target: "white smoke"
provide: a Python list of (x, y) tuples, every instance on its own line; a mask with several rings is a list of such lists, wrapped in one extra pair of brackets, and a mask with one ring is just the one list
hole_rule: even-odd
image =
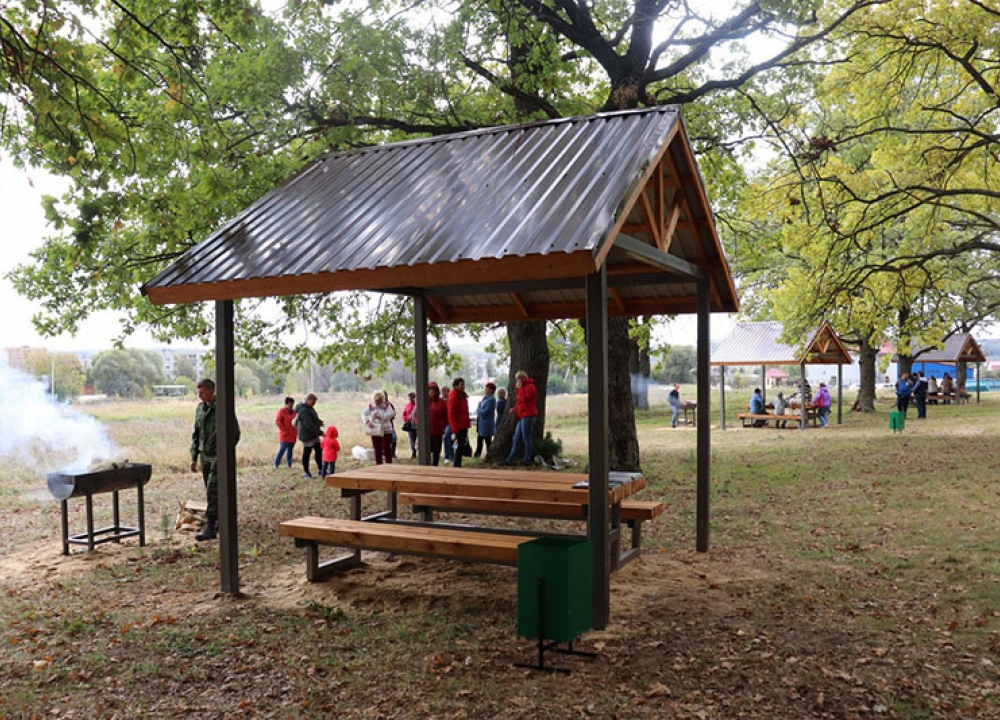
[(48, 393), (44, 384), (27, 374), (10, 368), (0, 361), (0, 456), (12, 457), (43, 472), (61, 469), (72, 472), (83, 472), (95, 459), (113, 457), (119, 453), (103, 426), (94, 418), (64, 405), (56, 404)]

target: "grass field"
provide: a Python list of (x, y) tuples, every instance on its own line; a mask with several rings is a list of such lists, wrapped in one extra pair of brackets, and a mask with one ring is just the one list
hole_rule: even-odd
[[(886, 403), (876, 415), (844, 414), (844, 424), (827, 430), (783, 431), (734, 428), (713, 433), (711, 549), (694, 552), (695, 430), (670, 427), (664, 396), (637, 419), (647, 488), (642, 496), (665, 501), (667, 515), (647, 527), (645, 556), (613, 577), (611, 627), (585, 636), (582, 646), (599, 652), (597, 660), (555, 659), (573, 671), (559, 676), (515, 668), (513, 662), (532, 659), (533, 643), (516, 635), (516, 569), (371, 554), (364, 566), (315, 585), (306, 583), (302, 553), (276, 535), (278, 521), (305, 514), (346, 516), (346, 504), (333, 492), (289, 469), (270, 467), (276, 446), (273, 418), (281, 398), (254, 399), (237, 404), (243, 435), (238, 452), (241, 599), (218, 596), (218, 546), (172, 530), (178, 501), (204, 496), (199, 476), (187, 470), (193, 401), (104, 404), (89, 407), (129, 458), (155, 466), (146, 501), (148, 546), (104, 544), (91, 554), (60, 555), (59, 507), (45, 491), (44, 468), (6, 457), (0, 472), (0, 659), (0, 717), (208, 717), (571, 718), (1000, 718), (1000, 565), (998, 543), (1000, 393), (984, 393), (982, 405), (931, 407), (926, 421), (910, 419), (903, 435), (888, 432)], [(580, 469), (585, 461), (586, 403), (583, 397), (550, 398), (548, 427)], [(358, 419), (363, 396), (322, 396), (316, 410), (340, 429), (344, 453), (337, 469), (353, 466), (349, 447), (365, 444)], [(745, 394), (726, 397), (731, 416), (747, 401)], [(71, 502), (73, 527), (83, 524), (82, 502)], [(122, 494), (123, 519), (132, 519), (132, 493)], [(410, 456), (403, 438), (398, 455)]]

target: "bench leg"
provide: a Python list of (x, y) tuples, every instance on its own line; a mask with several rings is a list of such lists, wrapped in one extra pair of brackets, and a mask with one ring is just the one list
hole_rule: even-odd
[(641, 553), (641, 530), (642, 520), (631, 520), (626, 522), (631, 531), (631, 542), (630, 546), (622, 551), (618, 558), (618, 563), (616, 569), (620, 569), (630, 562), (638, 557)]
[(319, 544), (314, 542), (304, 542), (306, 557), (306, 573), (308, 582), (318, 582), (336, 571), (349, 569), (360, 564), (361, 550), (354, 550), (343, 556), (324, 562), (319, 561)]

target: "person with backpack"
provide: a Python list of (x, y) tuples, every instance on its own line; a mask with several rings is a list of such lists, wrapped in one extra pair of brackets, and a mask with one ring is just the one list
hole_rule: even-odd
[(832, 404), (832, 400), (825, 382), (820, 382), (818, 391), (814, 403), (821, 426), (824, 429), (828, 427), (828, 417)]

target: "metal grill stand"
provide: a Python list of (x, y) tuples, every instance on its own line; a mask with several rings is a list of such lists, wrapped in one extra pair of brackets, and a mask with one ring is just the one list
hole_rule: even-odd
[[(49, 489), (61, 502), (62, 555), (68, 555), (70, 544), (86, 545), (91, 553), (97, 544), (112, 542), (119, 543), (122, 539), (138, 536), (140, 546), (145, 546), (144, 486), (151, 476), (151, 465), (133, 464), (124, 468), (83, 474), (52, 473), (48, 475)], [(113, 525), (98, 529), (94, 528), (93, 494), (112, 492)], [(68, 499), (72, 497), (84, 497), (86, 505), (86, 532), (69, 535)], [(119, 490), (135, 488), (137, 495), (138, 526), (122, 525), (120, 511)]]

